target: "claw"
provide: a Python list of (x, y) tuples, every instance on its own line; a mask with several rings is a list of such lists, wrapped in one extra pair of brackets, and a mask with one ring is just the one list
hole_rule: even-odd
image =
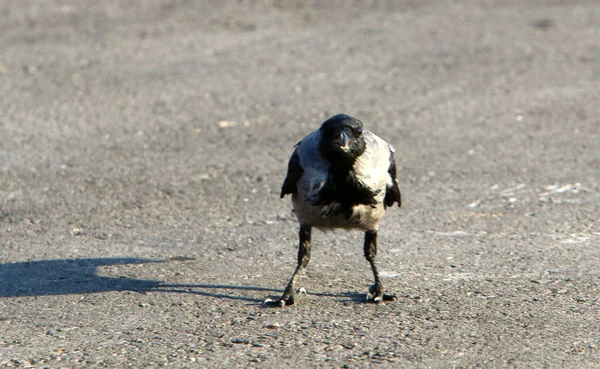
[(397, 298), (396, 294), (383, 294), (383, 301), (393, 301), (397, 300)]
[(276, 300), (269, 298), (268, 298), (263, 301), (263, 305), (269, 306), (282, 307), (282, 308), (285, 307), (286, 303), (286, 301), (282, 299), (278, 299)]
[(270, 306), (280, 307), (282, 308), (286, 306), (290, 306), (294, 304), (294, 302), (293, 298), (287, 298), (289, 299), (282, 298), (276, 299), (268, 298), (263, 301), (263, 305)]
[(366, 301), (368, 302), (379, 303), (383, 301), (393, 301), (397, 299), (397, 296), (394, 294), (386, 294), (381, 291), (377, 291), (376, 287), (373, 285), (371, 286), (370, 286), (366, 296)]

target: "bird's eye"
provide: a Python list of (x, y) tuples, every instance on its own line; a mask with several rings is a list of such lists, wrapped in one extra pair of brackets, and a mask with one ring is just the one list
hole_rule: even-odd
[(363, 132), (361, 128), (357, 128), (359, 129), (356, 129), (356, 133), (354, 133), (358, 136), (361, 136)]

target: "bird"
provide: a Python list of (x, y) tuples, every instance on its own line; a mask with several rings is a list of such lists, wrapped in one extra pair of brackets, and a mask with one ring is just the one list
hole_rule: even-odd
[(401, 206), (401, 194), (396, 176), (395, 151), (391, 145), (364, 127), (362, 121), (345, 114), (338, 114), (324, 121), (320, 128), (309, 134), (296, 144), (288, 163), (287, 173), (281, 189), (280, 198), (291, 195), (293, 210), (299, 223), (299, 243), (297, 264), (282, 296), (277, 299), (268, 298), (264, 303), (281, 306), (294, 305), (296, 298), (295, 286), (297, 277), (308, 265), (311, 253), (311, 236), (313, 228), (326, 231), (335, 229), (358, 230), (364, 232), (364, 254), (373, 272), (374, 283), (370, 286), (365, 301), (378, 303), (397, 299), (395, 295), (384, 293), (384, 289), (376, 263), (378, 227), (387, 209), (395, 204)]

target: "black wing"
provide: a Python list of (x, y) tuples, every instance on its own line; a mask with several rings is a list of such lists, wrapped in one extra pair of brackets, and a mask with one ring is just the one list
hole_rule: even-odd
[(396, 177), (396, 168), (394, 154), (390, 148), (390, 164), (388, 172), (392, 180), (392, 185), (387, 187), (385, 196), (384, 201), (385, 206), (389, 207), (393, 206), (394, 202), (397, 202), (399, 208), (401, 205), (401, 195), (400, 191)]
[(304, 169), (300, 165), (299, 157), (296, 149), (293, 153), (289, 161), (288, 165), (288, 169), (286, 177), (282, 186), (280, 197), (283, 198), (287, 194), (292, 194), (297, 191), (297, 187), (296, 187), (298, 180), (302, 177)]

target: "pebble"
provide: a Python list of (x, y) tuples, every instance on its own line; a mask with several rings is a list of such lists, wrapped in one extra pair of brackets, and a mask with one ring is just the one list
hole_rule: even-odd
[(85, 231), (83, 229), (79, 228), (73, 228), (70, 233), (72, 234), (70, 235), (77, 236), (84, 235), (85, 233)]

